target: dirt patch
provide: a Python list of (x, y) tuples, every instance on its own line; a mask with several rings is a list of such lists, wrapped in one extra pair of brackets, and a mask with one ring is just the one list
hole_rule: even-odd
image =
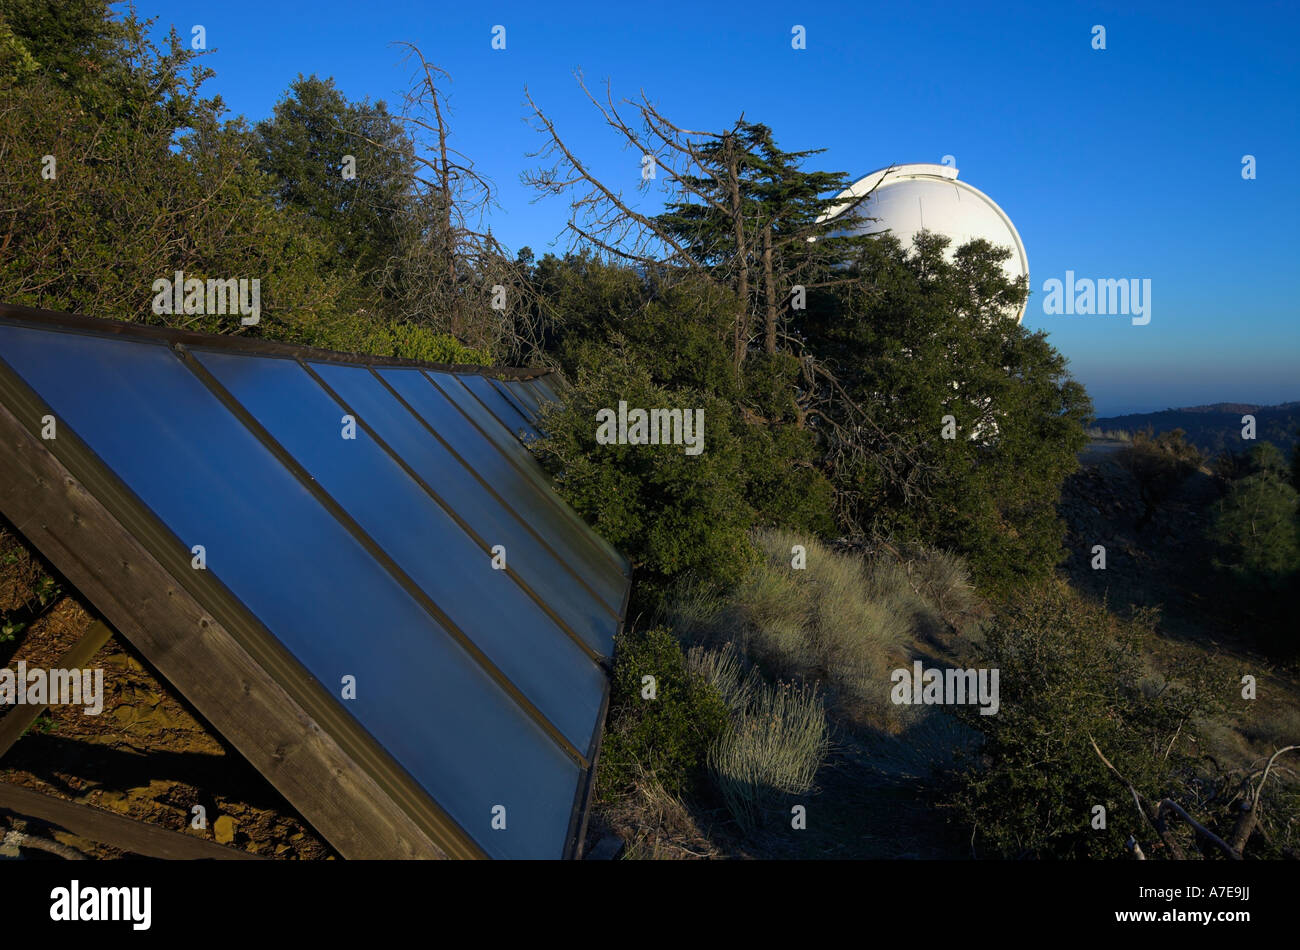
[[(55, 706), (43, 714), (0, 762), (0, 781), (35, 789), (51, 795), (222, 843), (254, 854), (289, 859), (323, 859), (335, 854), (278, 792), (214, 731), (129, 645), (114, 636), (87, 665), (103, 670), (103, 711), (98, 715), (87, 715), (81, 706)], [(80, 637), (93, 618), (73, 597), (64, 597), (28, 626), (7, 664), (11, 667), (22, 659), (30, 667), (51, 668)], [(121, 857), (118, 850), (47, 829), (53, 839), (90, 857)], [(195, 807), (200, 807), (207, 827), (194, 829)], [(37, 834), (38, 822), (26, 822), (26, 832)]]

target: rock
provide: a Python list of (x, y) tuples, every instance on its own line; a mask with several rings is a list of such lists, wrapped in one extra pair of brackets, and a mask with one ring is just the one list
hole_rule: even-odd
[(616, 835), (611, 834), (604, 837), (584, 856), (586, 860), (614, 860), (623, 852), (625, 844), (621, 838)]
[(233, 841), (236, 829), (236, 825), (231, 817), (223, 815), (215, 820), (212, 827), (216, 841), (221, 844), (229, 844)]
[(107, 790), (101, 793), (99, 800), (100, 806), (112, 811), (121, 812), (126, 812), (129, 808), (129, 803), (124, 792), (113, 790)]

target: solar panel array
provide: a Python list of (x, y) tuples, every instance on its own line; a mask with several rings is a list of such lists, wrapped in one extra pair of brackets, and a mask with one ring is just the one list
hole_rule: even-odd
[[(546, 378), (510, 378), (281, 348), (233, 347), (219, 338), (176, 340), (121, 331), (93, 332), (13, 316), (0, 317), (0, 363), (24, 382), (64, 433), (72, 432), (167, 530), (258, 622), (419, 785), (475, 850), (492, 857), (551, 858), (572, 853), (575, 822), (596, 750), (608, 689), (605, 661), (621, 622), (629, 586), (627, 561), (560, 499), (522, 441), (538, 437), (542, 406), (557, 397)], [(34, 432), (41, 420), (21, 419)]]

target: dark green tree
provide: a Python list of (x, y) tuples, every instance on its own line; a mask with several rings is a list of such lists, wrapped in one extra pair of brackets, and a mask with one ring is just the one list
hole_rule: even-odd
[(1277, 448), (1266, 442), (1253, 448), (1248, 455), (1249, 473), (1229, 485), (1225, 496), (1216, 506), (1210, 535), (1219, 548), (1218, 562), (1245, 584), (1274, 588), (1286, 582), (1300, 567), (1300, 521), (1300, 498), (1289, 482), (1286, 460)]
[[(853, 278), (840, 266), (868, 238), (849, 235), (847, 225), (859, 219), (836, 197), (850, 184), (846, 173), (804, 170), (803, 164), (824, 150), (785, 151), (778, 147), (770, 127), (741, 120), (721, 134), (690, 145), (693, 164), (680, 174), (679, 196), (655, 222), (716, 274), (727, 277), (736, 293), (746, 300), (750, 323), (738, 325), (734, 355), (737, 365), (743, 362), (756, 326), (762, 327), (762, 350), (770, 355), (789, 348), (782, 341), (786, 325), (806, 307), (808, 294), (844, 285)], [(840, 211), (833, 224), (830, 220), (832, 211)]]
[(947, 257), (947, 238), (923, 232), (910, 250), (891, 237), (871, 239), (850, 266), (859, 278), (847, 292), (825, 300), (810, 316), (807, 345), (824, 369), (816, 383), (824, 398), (813, 410), (828, 443), (826, 465), (835, 486), (839, 518), (854, 533), (934, 544), (964, 554), (981, 582), (1002, 589), (1046, 576), (1062, 556), (1063, 525), (1055, 510), (1064, 478), (1075, 469), (1092, 408), (1084, 388), (1069, 376), (1064, 358), (1049, 345), (1044, 334), (1019, 327), (1014, 316), (1026, 290), (1007, 279), (1000, 264), (1009, 252), (976, 240)]
[(320, 225), (331, 252), (331, 266), (369, 276), (384, 267), (397, 253), (402, 221), (414, 193), (415, 166), (412, 145), (400, 121), (388, 113), (385, 102), (350, 102), (329, 78), (299, 76), (274, 108), (272, 117), (256, 125), (261, 167), (270, 177), (273, 196), (280, 206), (296, 209)]

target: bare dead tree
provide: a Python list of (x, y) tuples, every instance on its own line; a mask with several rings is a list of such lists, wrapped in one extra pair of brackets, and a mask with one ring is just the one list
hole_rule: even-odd
[[(761, 274), (765, 301), (764, 342), (768, 352), (776, 352), (778, 319), (776, 267), (782, 248), (825, 232), (828, 224), (773, 238), (773, 222), (763, 218), (748, 199), (745, 176), (761, 166), (739, 141), (744, 115), (722, 133), (686, 129), (667, 119), (642, 90), (638, 99), (617, 103), (607, 81), (603, 99), (592, 92), (578, 72), (577, 83), (621, 144), (642, 156), (642, 167), (653, 167), (666, 206), (705, 208), (730, 224), (730, 246), (724, 246), (704, 228), (684, 238), (656, 215), (644, 213), (633, 198), (602, 180), (567, 144), (550, 118), (525, 89), (534, 125), (546, 142), (533, 156), (549, 164), (522, 177), (542, 195), (568, 198), (571, 214), (565, 228), (573, 247), (592, 247), (605, 257), (663, 273), (698, 274), (733, 291), (737, 301), (733, 322), (733, 360), (738, 373), (753, 338), (757, 303), (755, 274)], [(636, 191), (643, 197), (652, 186), (652, 178), (640, 174)], [(851, 213), (869, 196), (865, 194), (849, 202), (843, 213)]]
[[(538, 353), (541, 334), (532, 289), (522, 266), (510, 258), (487, 224), (487, 216), (497, 204), (495, 183), (477, 171), (473, 160), (451, 145), (450, 107), (444, 87), (452, 81), (447, 71), (429, 61), (416, 44), (398, 43), (414, 66), (412, 80), (397, 118), (406, 124), (416, 170), (410, 203), (399, 211), (400, 252), (387, 262), (380, 282), (403, 320), (432, 325), (469, 345), (491, 350), (500, 358), (522, 362)], [(392, 145), (357, 136), (375, 147), (392, 151)]]
[[(1143, 820), (1159, 837), (1172, 857), (1182, 860), (1187, 855), (1169, 831), (1166, 821), (1166, 815), (1172, 812), (1193, 828), (1199, 838), (1212, 845), (1230, 860), (1243, 860), (1245, 848), (1263, 813), (1261, 795), (1278, 758), (1287, 752), (1300, 751), (1300, 745), (1289, 745), (1274, 752), (1263, 769), (1255, 769), (1240, 779), (1240, 790), (1232, 801), (1240, 800), (1237, 817), (1232, 832), (1226, 840), (1189, 814), (1187, 810), (1171, 798), (1165, 797), (1153, 805), (1147, 803), (1139, 791), (1119, 771), (1102, 752), (1094, 739), (1089, 735), (1089, 740), (1101, 761), (1128, 789)], [(1140, 847), (1134, 853), (1140, 858)]]

